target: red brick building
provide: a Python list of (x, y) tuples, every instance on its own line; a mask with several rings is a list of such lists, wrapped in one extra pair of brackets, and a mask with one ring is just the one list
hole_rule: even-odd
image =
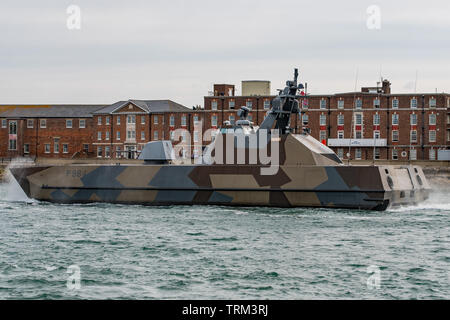
[[(0, 157), (4, 158), (25, 157), (76, 158), (96, 157), (101, 158), (135, 158), (146, 142), (173, 138), (171, 132), (178, 128), (184, 128), (192, 134), (186, 137), (186, 145), (194, 146), (194, 121), (200, 118), (200, 113), (169, 100), (130, 100), (120, 101), (111, 105), (100, 105), (90, 106), (86, 105), (16, 106), (0, 106), (7, 111), (0, 113)], [(179, 139), (173, 136), (175, 145)]]
[[(299, 99), (299, 103), (302, 109), (301, 115), (293, 116), (290, 125), (294, 132), (302, 132), (302, 120), (313, 136), (329, 146), (343, 159), (347, 159), (350, 153), (350, 159), (413, 160), (437, 160), (437, 150), (450, 148), (450, 95), (445, 93), (438, 93), (392, 94), (389, 81), (385, 80), (380, 88), (374, 87), (365, 87), (359, 92), (353, 92), (328, 95), (309, 95)], [(234, 85), (214, 85), (214, 95), (204, 97), (205, 117), (206, 126), (217, 127), (227, 120), (233, 122), (237, 117), (236, 112), (242, 106), (246, 106), (251, 110), (249, 119), (257, 125), (261, 124), (274, 96), (261, 96), (257, 95), (241, 96), (230, 95), (234, 90)]]
[[(194, 118), (199, 115), (192, 110), (170, 100), (129, 100), (127, 101), (120, 101), (114, 104), (95, 111), (93, 116), (94, 128), (94, 136), (92, 144), (96, 152), (96, 157), (135, 158), (145, 144), (150, 141), (165, 140), (179, 140), (173, 137), (173, 131), (179, 128), (186, 129), (192, 136), (185, 138), (192, 140), (193, 124)], [(190, 141), (185, 144), (192, 145), (194, 141)]]
[(101, 108), (101, 105), (37, 105), (35, 106), (3, 106), (1, 107), (9, 109), (0, 114), (0, 157), (5, 158), (10, 158), (28, 156), (33, 157), (70, 158), (77, 155), (82, 154), (86, 156), (91, 156), (93, 151), (92, 144), (93, 112)]

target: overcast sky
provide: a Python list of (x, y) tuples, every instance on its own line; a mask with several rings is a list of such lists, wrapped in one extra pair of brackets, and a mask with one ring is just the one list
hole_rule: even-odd
[[(294, 66), (299, 68), (302, 81), (308, 82), (309, 93), (331, 93), (354, 91), (358, 69), (357, 87), (375, 85), (381, 75), (391, 81), (394, 92), (413, 92), (418, 72), (417, 92), (450, 92), (450, 0), (406, 1), (374, 1), (356, 0), (346, 1), (230, 0), (226, 1), (202, 0), (99, 1), (85, 0), (58, 1), (44, 0), (35, 1), (1, 0), (0, 5), (0, 104), (91, 103), (105, 104), (125, 99), (171, 99), (187, 106), (203, 103), (203, 98), (212, 88), (213, 83), (236, 83), (239, 95), (241, 80), (271, 80), (273, 92), (292, 76)], [(81, 10), (81, 30), (67, 29), (67, 7), (77, 5)], [(367, 24), (367, 7), (377, 5), (380, 9), (381, 29), (368, 29)]]

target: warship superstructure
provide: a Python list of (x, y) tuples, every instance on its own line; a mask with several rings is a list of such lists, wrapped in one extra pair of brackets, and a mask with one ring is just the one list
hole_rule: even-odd
[(286, 86), (271, 103), (271, 107), (260, 127), (254, 126), (247, 118), (249, 110), (244, 107), (239, 110), (240, 119), (235, 124), (227, 123), (220, 129), (212, 142), (205, 148), (200, 163), (177, 163), (171, 141), (149, 142), (142, 151), (139, 163), (43, 165), (10, 168), (11, 172), (28, 197), (44, 201), (63, 203), (109, 202), (114, 203), (156, 205), (212, 205), (345, 208), (384, 210), (390, 206), (416, 204), (428, 198), (430, 187), (420, 166), (364, 165), (345, 165), (332, 150), (311, 136), (307, 130), (295, 135), (289, 127), (291, 115), (301, 112), (298, 101), (303, 85), (297, 82), (298, 74), (296, 69), (294, 79), (286, 82)]

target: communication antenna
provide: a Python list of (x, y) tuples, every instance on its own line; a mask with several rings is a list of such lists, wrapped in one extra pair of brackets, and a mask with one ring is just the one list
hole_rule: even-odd
[(354, 120), (354, 112), (356, 105), (356, 94), (358, 79), (359, 72), (359, 68), (357, 67), (355, 79), (354, 95), (352, 111), (351, 128), (349, 144), (349, 147), (347, 155), (348, 160), (348, 164), (350, 164), (351, 150), (352, 138), (353, 134)]
[[(380, 68), (380, 72), (379, 76), (380, 78), (380, 82), (377, 82), (377, 97), (379, 105), (380, 110), (381, 108), (381, 96), (380, 98), (381, 91), (383, 87), (383, 78), (381, 72), (381, 65)], [(372, 130), (373, 134), (374, 141), (373, 152), (373, 159), (372, 163), (374, 167), (375, 164), (375, 160), (376, 142), (376, 137), (375, 130)], [(380, 84), (381, 88), (379, 88), (378, 84)], [(380, 117), (379, 119), (381, 120)], [(378, 125), (380, 125), (379, 123)]]

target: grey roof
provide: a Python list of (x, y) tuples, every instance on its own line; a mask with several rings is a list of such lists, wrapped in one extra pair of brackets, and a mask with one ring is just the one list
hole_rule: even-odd
[(141, 108), (146, 112), (150, 113), (173, 112), (187, 112), (192, 110), (184, 106), (173, 101), (169, 100), (136, 100), (132, 99), (127, 101), (119, 101), (111, 105), (105, 107), (96, 111), (95, 114), (108, 114), (121, 107), (129, 103), (132, 103)]
[(104, 105), (22, 105), (12, 106), (6, 106), (10, 108), (10, 109), (0, 113), (0, 117), (7, 118), (87, 118), (92, 117), (94, 112), (104, 107)]

